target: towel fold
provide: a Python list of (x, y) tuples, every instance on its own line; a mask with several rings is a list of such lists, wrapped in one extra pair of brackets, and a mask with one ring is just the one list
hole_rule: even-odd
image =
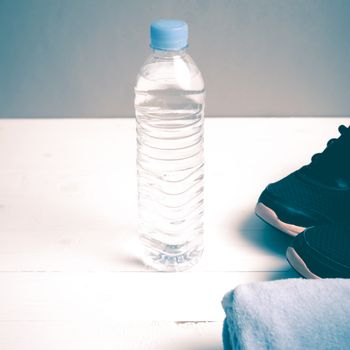
[(350, 280), (341, 279), (308, 280), (300, 279), (291, 279), (268, 282), (259, 282), (239, 286), (225, 295), (222, 304), (226, 314), (223, 332), (224, 350), (238, 349), (253, 350), (267, 349), (271, 350), (298, 349), (315, 349), (319, 350), (328, 349), (350, 349)]

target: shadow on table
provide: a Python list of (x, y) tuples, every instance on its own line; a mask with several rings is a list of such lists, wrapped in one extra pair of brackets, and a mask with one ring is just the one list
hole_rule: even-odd
[[(178, 349), (185, 350), (219, 350), (223, 349), (223, 347), (221, 343), (221, 340), (216, 342), (212, 341), (211, 344), (203, 344), (203, 341), (199, 340), (198, 341), (199, 344), (192, 344), (196, 341), (192, 339), (189, 339), (187, 345), (182, 343), (179, 347), (175, 347)], [(168, 344), (164, 347), (161, 348), (165, 349), (175, 349), (173, 341), (171, 344)]]
[(149, 270), (149, 268), (145, 266), (141, 259), (137, 256), (124, 251), (120, 251), (115, 256), (115, 261), (117, 264), (121, 264), (123, 266), (127, 266), (130, 270), (145, 271)]
[[(185, 346), (181, 345), (181, 348), (178, 349), (185, 350), (219, 350), (223, 349), (222, 345), (218, 343), (219, 344), (207, 345), (202, 346), (200, 345), (196, 345), (194, 346), (190, 345), (183, 347)], [(162, 349), (167, 349), (165, 348), (164, 348)], [(171, 349), (173, 349), (172, 347)]]
[(285, 256), (286, 249), (291, 244), (292, 238), (269, 225), (264, 222), (260, 219), (253, 213), (252, 213), (244, 219), (241, 223), (239, 227), (239, 232), (242, 237), (253, 244), (264, 250), (268, 253), (272, 253), (281, 256)]
[(203, 346), (190, 348), (187, 350), (218, 350), (222, 349), (222, 346), (220, 345), (214, 345), (216, 346), (212, 345), (214, 346), (207, 346), (201, 347)]
[[(285, 254), (288, 247), (291, 243), (293, 238), (267, 224), (257, 217), (253, 211), (252, 213), (245, 218), (239, 226), (238, 232), (243, 238), (264, 251), (268, 254), (286, 259)], [(270, 271), (267, 279), (272, 280), (283, 278), (298, 278), (301, 276), (286, 264), (286, 270), (280, 271)]]

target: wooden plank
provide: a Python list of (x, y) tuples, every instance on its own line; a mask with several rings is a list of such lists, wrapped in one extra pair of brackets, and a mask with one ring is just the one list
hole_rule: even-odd
[[(0, 271), (68, 271), (72, 270), (93, 271), (146, 271), (135, 259), (136, 215), (135, 141), (134, 123), (133, 119), (119, 120), (0, 120), (0, 159), (2, 166), (0, 170)], [(323, 149), (327, 139), (336, 135), (337, 125), (346, 121), (342, 119), (265, 119), (224, 119), (207, 119), (206, 124), (206, 253), (200, 266), (203, 271), (285, 271), (289, 269), (283, 254), (290, 240), (256, 219), (253, 213), (255, 200), (266, 184), (285, 175), (308, 161), (313, 153)]]
[(92, 273), (64, 273), (60, 272), (0, 273), (0, 321), (75, 321), (97, 319), (110, 322), (139, 320), (144, 321), (156, 320), (171, 321), (218, 321), (223, 320), (224, 314), (220, 303), (224, 294), (239, 284), (257, 281), (277, 279), (292, 277), (291, 273), (275, 272), (203, 272), (194, 271), (181, 273), (138, 272)]
[(90, 320), (80, 320), (72, 322), (50, 322), (32, 321), (0, 322), (0, 349), (21, 350), (25, 349), (34, 350), (74, 350), (78, 349), (91, 350), (101, 349), (106, 350), (114, 350), (118, 349), (127, 350), (222, 350), (221, 340), (222, 322), (167, 322), (151, 321), (105, 322)]
[(254, 216), (254, 205), (262, 189), (270, 182), (276, 180), (308, 162), (312, 154), (323, 149), (328, 139), (337, 135), (336, 127), (349, 120), (336, 118), (240, 119), (221, 118), (206, 120), (206, 208), (205, 218), (206, 248), (201, 262), (191, 271), (175, 274), (166, 274), (148, 271), (137, 258), (136, 239), (136, 200), (135, 135), (133, 119), (45, 120), (0, 120), (0, 348), (13, 350), (32, 349), (93, 349), (212, 350), (221, 348), (221, 327), (224, 316), (220, 303), (224, 294), (239, 284), (257, 281), (296, 277), (286, 261), (283, 253), (290, 242), (289, 238), (264, 224)]

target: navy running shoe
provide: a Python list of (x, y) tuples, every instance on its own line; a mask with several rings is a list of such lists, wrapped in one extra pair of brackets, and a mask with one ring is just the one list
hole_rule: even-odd
[(311, 163), (303, 167), (284, 178), (267, 186), (260, 196), (255, 210), (257, 215), (266, 222), (291, 236), (295, 236), (309, 227), (338, 222), (350, 222), (350, 127), (339, 126), (340, 137), (329, 141), (325, 150), (321, 153), (315, 154), (312, 158)]
[(287, 250), (287, 259), (293, 268), (303, 276), (307, 278), (350, 278), (350, 225), (344, 224), (333, 224), (314, 227), (309, 228), (294, 238), (292, 244)]

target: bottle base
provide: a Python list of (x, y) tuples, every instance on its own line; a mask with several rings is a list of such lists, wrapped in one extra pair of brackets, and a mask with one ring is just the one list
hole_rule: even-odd
[(146, 241), (143, 236), (142, 242), (143, 248), (142, 260), (144, 264), (159, 271), (168, 272), (178, 272), (188, 270), (199, 262), (203, 252), (203, 246), (202, 242), (194, 244), (191, 242), (190, 244), (176, 245), (163, 244), (162, 248), (160, 250), (157, 243), (158, 249), (154, 247), (154, 240), (151, 244), (149, 237)]

